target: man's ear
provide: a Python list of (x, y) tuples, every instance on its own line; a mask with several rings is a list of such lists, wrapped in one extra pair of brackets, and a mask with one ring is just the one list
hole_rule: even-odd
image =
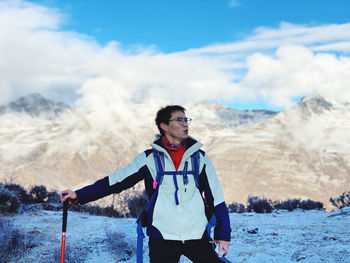
[(167, 132), (168, 127), (169, 126), (164, 123), (160, 123), (161, 130), (162, 128), (164, 132)]

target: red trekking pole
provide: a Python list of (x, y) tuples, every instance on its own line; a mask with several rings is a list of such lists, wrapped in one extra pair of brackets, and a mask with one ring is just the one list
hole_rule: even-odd
[(62, 230), (62, 234), (61, 251), (61, 263), (64, 263), (65, 244), (66, 229), (67, 223), (68, 205), (68, 200), (67, 200), (63, 202), (63, 213)]

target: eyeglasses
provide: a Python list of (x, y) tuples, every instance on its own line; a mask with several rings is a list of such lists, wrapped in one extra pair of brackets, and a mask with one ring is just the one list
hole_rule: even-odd
[(184, 125), (186, 123), (190, 124), (189, 123), (193, 120), (191, 118), (183, 117), (179, 117), (175, 119), (170, 119), (169, 122), (172, 121), (177, 121), (179, 124)]

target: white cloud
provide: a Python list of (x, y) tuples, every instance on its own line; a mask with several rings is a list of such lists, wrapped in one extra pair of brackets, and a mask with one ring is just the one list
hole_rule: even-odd
[(346, 53), (350, 53), (350, 41), (343, 41), (334, 43), (320, 45), (310, 48), (314, 51), (321, 51), (328, 52), (326, 51), (338, 52), (342, 53), (342, 52)]
[(334, 55), (321, 53), (316, 55), (308, 48), (301, 46), (286, 46), (278, 49), (276, 53), (276, 58), (259, 53), (254, 54), (247, 59), (247, 65), (249, 71), (238, 85), (244, 96), (253, 98), (262, 97), (276, 106), (289, 106), (292, 102), (292, 98), (306, 95), (315, 91), (326, 96), (337, 97), (339, 93), (343, 99), (350, 100), (350, 92), (348, 92), (348, 84), (350, 80), (350, 58), (339, 59)]
[(230, 0), (229, 3), (229, 7), (233, 8), (238, 6), (241, 4), (237, 1), (239, 0)]
[[(38, 92), (51, 95), (58, 95), (57, 99), (75, 98), (77, 89), (84, 89), (84, 83), (94, 78), (99, 79), (109, 79), (109, 84), (119, 88), (111, 89), (107, 87), (109, 94), (114, 91), (119, 94), (122, 88), (129, 95), (124, 98), (135, 100), (151, 98), (162, 98), (183, 102), (193, 98), (204, 99), (211, 97), (218, 98), (225, 95), (232, 85), (229, 73), (220, 71), (220, 62), (206, 57), (185, 55), (179, 53), (165, 54), (155, 51), (153, 47), (140, 49), (136, 51), (126, 51), (121, 49), (117, 42), (112, 42), (105, 46), (101, 46), (86, 36), (71, 32), (62, 31), (57, 27), (61, 22), (62, 16), (46, 8), (18, 1), (7, 1), (1, 4), (0, 19), (2, 25), (7, 25), (0, 28), (0, 59), (4, 62), (0, 64), (0, 78), (2, 82), (2, 89), (8, 94), (0, 99), (0, 103), (5, 103), (18, 96), (32, 92)], [(103, 85), (94, 87), (99, 90), (104, 89)], [(26, 25), (22, 25), (19, 21), (25, 21)], [(88, 92), (93, 92), (91, 87)]]
[[(243, 40), (231, 43), (219, 44), (212, 45), (205, 47), (191, 50), (191, 53), (198, 54), (232, 54), (239, 53), (243, 51), (255, 52), (256, 51), (265, 51), (277, 48), (286, 45), (301, 45), (312, 48), (316, 48), (322, 46), (350, 41), (350, 23), (340, 24), (331, 24), (311, 27), (304, 25), (296, 25), (284, 22), (282, 22), (279, 28), (275, 28), (261, 27), (256, 29), (251, 36), (248, 36)], [(348, 48), (343, 46), (339, 46), (338, 49), (333, 48), (328, 50), (324, 48), (324, 51), (335, 51), (339, 52), (348, 51)]]
[(63, 17), (57, 10), (48, 8), (23, 1), (19, 0), (5, 0), (0, 2), (0, 24), (7, 25), (1, 29), (10, 29), (14, 30), (23, 29), (58, 29), (60, 22)]
[(292, 102), (293, 98), (307, 95), (315, 91), (326, 96), (350, 101), (350, 93), (348, 85), (350, 79), (349, 70), (349, 63), (350, 23), (335, 25), (336, 24), (311, 27), (286, 23), (281, 23), (280, 28), (257, 28), (253, 34), (240, 41), (226, 44), (218, 44), (187, 51), (191, 54), (214, 57), (226, 62), (229, 68), (229, 57), (234, 61), (242, 61), (238, 66), (230, 65), (233, 72), (240, 71), (246, 69), (236, 80), (236, 97), (254, 100), (262, 98), (275, 106), (289, 106)]
[[(345, 83), (349, 83), (349, 60), (350, 24), (310, 26), (281, 23), (280, 28), (258, 28), (249, 36), (237, 42), (212, 45), (197, 49), (192, 49), (181, 52), (166, 54), (159, 52), (153, 47), (146, 47), (129, 50), (122, 49), (117, 41), (102, 46), (88, 36), (74, 32), (62, 31), (60, 26), (65, 16), (55, 10), (21, 1), (1, 1), (0, 6), (0, 79), (1, 90), (0, 105), (19, 96), (37, 92), (59, 100), (72, 101), (82, 96), (81, 102), (93, 104), (93, 98), (98, 97), (108, 104), (114, 101), (137, 101), (150, 99), (163, 100), (174, 103), (182, 103), (195, 100), (210, 99), (222, 99), (230, 102), (233, 98), (250, 99), (264, 98), (272, 104), (280, 106), (289, 105), (293, 97), (307, 94), (314, 90), (320, 90), (329, 94), (348, 94)], [(337, 57), (334, 52), (343, 53)]]
[(0, 6), (0, 55), (0, 78), (3, 84), (0, 89), (7, 90), (8, 96), (0, 98), (0, 103), (5, 103), (9, 100), (21, 95), (33, 92), (40, 92), (47, 93), (59, 91), (72, 92), (71, 87), (77, 86), (81, 84), (86, 76), (94, 73), (94, 69), (90, 63), (90, 58), (94, 56), (100, 49), (97, 44), (83, 36), (72, 32), (62, 32), (58, 30), (59, 24), (62, 16), (51, 9), (20, 1), (3, 1)]

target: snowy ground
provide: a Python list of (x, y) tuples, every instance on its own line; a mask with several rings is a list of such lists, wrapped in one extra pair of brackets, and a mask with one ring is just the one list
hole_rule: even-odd
[[(303, 211), (299, 210), (294, 212), (280, 211), (270, 214), (245, 213), (241, 214), (230, 214), (232, 231), (232, 237), (230, 249), (227, 258), (234, 262), (328, 262), (332, 263), (341, 262), (350, 262), (350, 207), (337, 212), (309, 211)], [(135, 219), (117, 219), (90, 215), (73, 212), (68, 212), (68, 219), (66, 245), (68, 262), (136, 262), (135, 254), (136, 238), (136, 228)], [(33, 211), (25, 214), (9, 217), (15, 226), (23, 231), (32, 244), (30, 249), (14, 262), (59, 262), (60, 254), (62, 212), (46, 211)], [(144, 254), (145, 252), (144, 262), (148, 262), (147, 239), (145, 239)], [(191, 262), (183, 257), (180, 262)]]

